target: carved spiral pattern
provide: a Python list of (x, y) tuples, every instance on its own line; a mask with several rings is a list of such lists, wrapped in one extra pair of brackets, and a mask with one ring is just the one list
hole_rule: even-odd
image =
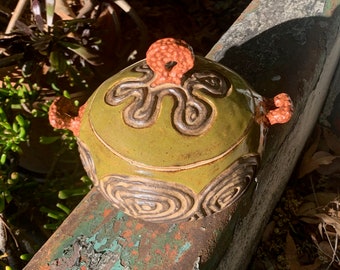
[(201, 211), (204, 217), (205, 216), (221, 211), (239, 199), (246, 190), (249, 185), (254, 178), (259, 161), (259, 157), (256, 155), (249, 155), (241, 158), (235, 162), (222, 173), (215, 179), (210, 184), (201, 194)]
[(105, 100), (107, 104), (115, 106), (120, 104), (130, 97), (134, 97), (134, 101), (124, 109), (123, 116), (125, 123), (130, 126), (136, 128), (145, 128), (154, 124), (160, 113), (162, 98), (167, 95), (174, 97), (175, 103), (173, 113), (173, 124), (178, 131), (186, 135), (199, 135), (203, 133), (210, 127), (215, 110), (212, 105), (197, 96), (195, 96), (193, 92), (198, 90), (214, 97), (224, 97), (231, 86), (220, 75), (210, 72), (196, 72), (184, 81), (183, 86), (175, 86), (163, 85), (153, 88), (149, 86), (154, 74), (146, 64), (142, 64), (133, 69), (134, 72), (143, 73), (142, 77), (133, 81), (129, 81), (123, 82), (115, 86), (106, 93)]
[(120, 209), (131, 216), (152, 222), (169, 222), (173, 223), (178, 222), (198, 219), (221, 211), (229, 206), (240, 198), (247, 189), (254, 177), (259, 163), (259, 157), (255, 154), (242, 157), (236, 161), (218, 176), (200, 193), (196, 194), (190, 189), (180, 184), (166, 182), (134, 176), (110, 175), (98, 180), (94, 164), (89, 151), (84, 143), (78, 139), (80, 156), (87, 174), (102, 193), (115, 207)]
[(92, 158), (90, 152), (85, 143), (83, 143), (78, 137), (77, 139), (78, 149), (83, 166), (87, 174), (90, 178), (95, 186), (98, 186), (99, 181), (98, 180), (96, 172), (96, 169)]
[(167, 184), (163, 182), (130, 176), (111, 175), (100, 180), (100, 188), (106, 198), (110, 200), (114, 206), (123, 210), (123, 211), (131, 216), (154, 222), (176, 222), (182, 220), (187, 220), (192, 214), (196, 207), (194, 207), (195, 201), (195, 195), (191, 190), (183, 186), (174, 184)]
[(178, 222), (198, 219), (221, 211), (229, 206), (240, 198), (254, 178), (259, 160), (257, 155), (250, 155), (239, 159), (217, 177), (200, 193), (196, 194), (190, 189), (180, 184), (164, 182), (135, 176), (111, 175), (105, 177), (98, 181), (96, 177), (92, 160), (88, 158), (88, 152), (84, 151), (84, 144), (80, 143), (83, 162), (89, 175), (106, 199), (110, 201), (114, 207), (120, 209), (130, 216), (152, 222), (167, 222), (174, 223)]

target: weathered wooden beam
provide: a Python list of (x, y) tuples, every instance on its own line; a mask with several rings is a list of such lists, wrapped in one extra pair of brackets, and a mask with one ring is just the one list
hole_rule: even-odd
[(197, 221), (178, 224), (153, 224), (134, 219), (115, 209), (94, 189), (90, 192), (54, 234), (33, 258), (25, 269), (216, 269), (227, 249), (228, 252), (220, 265), (220, 269), (244, 269), (259, 235), (284, 187), (306, 140), (316, 120), (328, 90), (328, 86), (339, 55), (335, 52), (339, 27), (339, 1), (314, 0), (275, 1), (254, 0), (243, 14), (218, 42), (207, 56), (234, 69), (249, 81), (256, 91), (265, 96), (269, 97), (283, 91), (288, 92), (293, 98), (295, 105), (295, 115), (289, 124), (271, 128), (258, 179), (258, 186), (252, 198), (255, 182), (241, 201), (225, 211)]
[[(129, 217), (111, 206), (96, 189), (92, 189), (89, 193), (67, 219), (32, 259), (25, 269), (215, 269), (223, 253), (223, 249), (217, 249), (218, 257), (213, 256), (219, 240), (229, 241), (224, 233), (225, 226), (231, 217), (226, 211), (195, 222), (187, 222), (179, 224), (156, 224), (140, 221)], [(228, 211), (233, 213), (234, 208)]]

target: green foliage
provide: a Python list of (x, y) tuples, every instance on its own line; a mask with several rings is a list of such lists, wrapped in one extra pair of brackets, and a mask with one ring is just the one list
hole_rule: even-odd
[(28, 46), (27, 50), (30, 51), (30, 55), (24, 55), (22, 70), (25, 77), (40, 77), (43, 69), (46, 74), (46, 82), (50, 84), (53, 83), (57, 85), (66, 80), (71, 87), (77, 86), (87, 90), (88, 84), (87, 78), (93, 77), (91, 67), (101, 64), (97, 55), (98, 45), (101, 41), (94, 37), (87, 36), (87, 34), (93, 26), (93, 20), (87, 19), (75, 19), (66, 21), (60, 20), (55, 22), (54, 25), (46, 29), (37, 27), (30, 28), (30, 30), (22, 29), (22, 33), (29, 37)]
[[(46, 214), (53, 221), (48, 223), (44, 224), (44, 228), (50, 230), (56, 230), (59, 226), (70, 213), (71, 209), (62, 203), (57, 203), (56, 206), (59, 209), (54, 209), (43, 206), (40, 209), (40, 211)], [(79, 179), (84, 183), (81, 187), (76, 187), (60, 190), (58, 193), (58, 198), (62, 200), (72, 199), (72, 197), (82, 197), (87, 194), (90, 190), (92, 186), (92, 182), (88, 176), (84, 176)]]
[(1, 154), (0, 163), (1, 165), (5, 164), (7, 157), (9, 152), (21, 152), (20, 143), (26, 141), (28, 137), (27, 134), (27, 129), (29, 126), (29, 121), (25, 120), (22, 115), (16, 115), (13, 122), (8, 121), (6, 114), (0, 106), (0, 150)]
[[(5, 77), (0, 88), (0, 190), (0, 213), (4, 212), (7, 206), (13, 199), (13, 193), (25, 188), (27, 184), (37, 185), (37, 183), (33, 176), (20, 174), (19, 175), (17, 165), (22, 149), (23, 144), (29, 144), (30, 138), (31, 121), (35, 118), (41, 118), (47, 120), (50, 101), (45, 100), (41, 90), (35, 85), (30, 86), (22, 79), (13, 83), (9, 77)], [(57, 163), (66, 155), (77, 155), (77, 144), (76, 139), (71, 131), (67, 130), (55, 130), (51, 136), (40, 136), (40, 144), (59, 145), (58, 150), (55, 154), (54, 160), (51, 160), (52, 167), (46, 179), (52, 183), (60, 183), (60, 180), (66, 181), (70, 178), (75, 177), (77, 173), (83, 173), (83, 170), (77, 165), (71, 175), (65, 172), (58, 171)], [(83, 186), (73, 187), (71, 184), (69, 188), (61, 187), (60, 194), (64, 194), (63, 199), (76, 196), (85, 195), (89, 190), (90, 184), (82, 179)], [(54, 85), (55, 95), (62, 95), (69, 97), (68, 91), (62, 91)], [(52, 189), (53, 195), (57, 198), (59, 191)], [(67, 215), (59, 215), (60, 221), (64, 219)], [(80, 160), (71, 160), (76, 164)], [(58, 228), (56, 223), (54, 228)]]
[[(9, 77), (5, 77), (0, 88), (0, 165), (4, 165), (9, 157), (14, 153), (19, 153), (22, 151), (20, 145), (24, 142), (28, 142), (28, 132), (30, 125), (30, 120), (21, 112), (33, 114), (30, 108), (32, 108), (32, 104), (37, 97), (37, 91), (35, 87), (31, 89), (27, 88), (22, 82), (24, 81), (22, 80), (12, 84)], [(36, 115), (38, 114), (35, 108)]]
[(63, 221), (70, 213), (71, 211), (66, 205), (59, 203), (57, 203), (56, 206), (59, 209), (57, 210), (56, 210), (43, 206), (40, 208), (40, 211), (47, 214), (47, 216), (54, 220), (56, 222), (46, 224), (45, 223), (44, 228), (50, 230), (54, 230), (58, 228), (58, 227)]
[(26, 108), (26, 106), (31, 105), (36, 101), (39, 95), (38, 85), (30, 85), (27, 88), (27, 84), (24, 84), (24, 79), (21, 79), (16, 82), (11, 82), (11, 77), (7, 76), (3, 78), (1, 87), (0, 88), (0, 102), (1, 106), (7, 114), (9, 109), (19, 109)]
[(73, 150), (77, 148), (77, 142), (75, 137), (72, 132), (72, 131), (64, 129), (60, 129), (62, 130), (55, 130), (55, 132), (56, 136), (41, 136), (40, 139), (40, 143), (43, 144), (51, 144), (56, 142), (59, 141), (61, 142), (61, 146), (69, 150)]
[(87, 176), (83, 176), (80, 180), (84, 183), (84, 186), (80, 188), (77, 188), (60, 190), (58, 194), (58, 198), (63, 199), (65, 199), (76, 196), (82, 196), (86, 195), (89, 191), (92, 185), (92, 183), (91, 179)]
[(10, 203), (12, 201), (13, 197), (11, 193), (12, 188), (17, 188), (20, 184), (19, 178), (19, 174), (17, 172), (13, 172), (9, 175), (3, 174), (0, 177), (0, 213), (2, 213), (5, 209), (6, 204)]
[[(48, 0), (44, 9), (42, 8), (45, 1), (32, 0), (32, 13), (26, 21), (21, 21), (16, 24), (16, 31), (12, 33), (10, 38), (1, 39), (0, 68), (16, 65), (16, 73), (21, 71), (22, 79), (16, 80), (11, 77), (0, 78), (0, 210), (0, 214), (5, 218), (9, 225), (15, 228), (21, 228), (25, 225), (22, 221), (23, 217), (28, 219), (38, 227), (37, 231), (45, 236), (58, 227), (92, 186), (91, 180), (86, 176), (80, 161), (77, 149), (77, 142), (72, 132), (68, 130), (55, 130), (44, 127), (39, 130), (32, 130), (38, 118), (44, 123), (48, 123), (48, 110), (53, 99), (57, 96), (63, 96), (71, 99), (75, 91), (82, 91), (88, 97), (89, 84), (95, 85), (101, 82), (94, 76), (93, 67), (101, 64), (98, 55), (99, 47), (102, 41), (94, 36), (95, 23), (94, 19), (79, 19), (63, 20), (54, 14), (55, 0)], [(32, 134), (38, 136), (40, 145), (45, 147), (52, 153), (47, 157), (50, 167), (42, 174), (21, 166), (21, 158), (35, 141)], [(29, 260), (32, 254), (23, 248), (18, 248), (19, 255), (15, 257), (23, 264)], [(10, 269), (9, 262), (6, 258), (0, 258), (0, 265)], [(77, 100), (73, 100), (77, 107), (81, 103)]]
[(20, 257), (21, 260), (25, 261), (29, 261), (33, 256), (32, 254), (24, 253), (26, 254), (21, 254)]

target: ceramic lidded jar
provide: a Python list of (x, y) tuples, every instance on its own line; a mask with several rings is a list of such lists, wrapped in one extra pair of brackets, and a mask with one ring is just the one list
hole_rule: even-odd
[[(183, 41), (167, 38), (155, 42), (148, 50), (146, 59), (132, 65), (105, 81), (94, 93), (82, 108), (80, 116), (70, 120), (76, 122), (76, 128), (71, 127), (77, 135), (81, 157), (85, 168), (94, 184), (113, 205), (131, 216), (152, 222), (177, 222), (193, 220), (221, 211), (239, 199), (254, 179), (264, 142), (265, 130), (272, 123), (289, 121), (291, 113), (291, 102), (286, 94), (277, 97), (278, 103), (274, 100), (272, 109), (260, 95), (253, 91), (241, 77), (225, 67), (207, 59), (193, 55), (191, 48)], [(51, 123), (56, 122), (51, 115)]]

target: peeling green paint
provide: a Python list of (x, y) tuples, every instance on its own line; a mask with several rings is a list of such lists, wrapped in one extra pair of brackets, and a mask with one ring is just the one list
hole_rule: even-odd
[(186, 242), (183, 246), (180, 247), (178, 251), (178, 255), (176, 257), (175, 262), (178, 262), (185, 251), (186, 252), (191, 247), (191, 243), (190, 242)]
[(122, 220), (125, 215), (122, 211), (118, 211), (118, 213), (116, 215), (116, 220), (118, 221)]
[(130, 268), (127, 268), (121, 265), (121, 263), (117, 261), (113, 266), (111, 269), (112, 270), (126, 270)]
[(87, 239), (87, 242), (90, 243), (90, 242), (94, 243), (94, 249), (96, 250), (100, 250), (100, 248), (108, 242), (108, 239), (106, 238), (104, 238), (98, 241), (96, 237), (97, 237), (98, 233), (97, 233), (91, 237)]
[[(56, 269), (52, 267), (60, 266), (64, 267), (58, 269), (68, 269), (72, 270), (81, 269), (101, 269), (104, 267), (111, 270), (178, 269), (189, 269), (186, 264), (190, 263), (192, 260), (186, 260), (200, 244), (197, 242), (199, 238), (195, 237), (198, 232), (201, 237), (203, 231), (192, 229), (196, 223), (180, 224), (155, 224), (142, 222), (136, 219), (130, 218), (122, 212), (114, 210), (110, 204), (103, 200), (98, 200), (95, 196), (91, 196), (87, 207), (83, 207), (82, 212), (86, 212), (86, 216), (82, 215), (82, 220), (68, 220), (65, 232), (54, 243), (60, 242), (49, 250), (52, 251), (45, 260), (47, 267), (42, 269)], [(203, 232), (203, 234), (211, 236), (212, 228)], [(205, 246), (210, 241), (203, 241)], [(200, 229), (202, 225), (196, 225)]]

